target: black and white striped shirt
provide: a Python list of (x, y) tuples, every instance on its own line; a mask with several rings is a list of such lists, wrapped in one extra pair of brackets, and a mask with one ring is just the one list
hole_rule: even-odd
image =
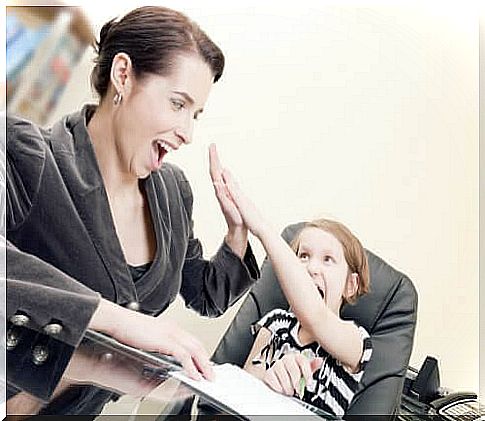
[(372, 352), (372, 344), (368, 332), (362, 327), (358, 327), (360, 333), (363, 340), (363, 352), (360, 364), (360, 370), (356, 373), (349, 372), (338, 360), (333, 357), (316, 342), (304, 345), (301, 344), (298, 338), (300, 323), (292, 312), (280, 309), (275, 309), (267, 314), (253, 326), (253, 335), (262, 327), (267, 328), (271, 333), (270, 341), (262, 350), (259, 356), (252, 361), (253, 364), (265, 364), (266, 369), (270, 368), (275, 362), (290, 352), (300, 352), (311, 358), (319, 357), (323, 359), (322, 366), (314, 373), (312, 382), (306, 386), (302, 400), (333, 414), (340, 416), (344, 415), (352, 400), (363, 375), (366, 364), (370, 359)]

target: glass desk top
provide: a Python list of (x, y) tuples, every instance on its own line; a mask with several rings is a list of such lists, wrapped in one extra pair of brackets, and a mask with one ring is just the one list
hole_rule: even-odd
[[(101, 370), (109, 373), (110, 383), (110, 389), (119, 393), (137, 396), (145, 402), (150, 401), (152, 409), (154, 407), (153, 402), (159, 402), (160, 415), (193, 415), (197, 414), (212, 415), (229, 415), (241, 419), (259, 419), (248, 414), (243, 415), (236, 412), (231, 404), (209, 394), (189, 384), (178, 380), (169, 374), (174, 370), (180, 371), (180, 367), (171, 357), (143, 351), (121, 344), (108, 336), (96, 332), (88, 331), (82, 345), (82, 352), (101, 362)], [(301, 405), (310, 410), (308, 419), (340, 419), (316, 407), (298, 401), (297, 407), (301, 410)], [(188, 404), (195, 401), (197, 405)], [(251, 376), (250, 380), (255, 381)]]
[[(174, 360), (169, 357), (146, 352), (123, 345), (108, 336), (94, 332), (88, 331), (85, 338), (79, 348), (75, 352), (68, 368), (70, 377), (83, 384), (93, 384), (99, 387), (131, 398), (135, 401), (142, 401), (144, 407), (149, 407), (151, 414), (157, 415), (157, 421), (173, 415), (184, 415), (195, 420), (200, 415), (218, 416), (223, 415), (225, 419), (232, 417), (236, 419), (262, 419), (266, 416), (253, 416), (249, 414), (239, 414), (231, 407), (206, 393), (178, 380), (170, 375), (170, 371), (180, 369)], [(340, 419), (310, 405), (303, 404), (311, 411), (308, 417), (299, 417), (299, 419)], [(288, 420), (293, 416), (289, 415)]]

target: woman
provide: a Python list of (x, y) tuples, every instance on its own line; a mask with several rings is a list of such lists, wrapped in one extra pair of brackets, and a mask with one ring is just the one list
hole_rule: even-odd
[[(197, 25), (179, 12), (160, 7), (143, 7), (134, 10), (117, 22), (113, 20), (103, 26), (97, 46), (96, 64), (92, 73), (92, 84), (101, 99), (98, 106), (86, 105), (81, 111), (65, 117), (50, 130), (43, 130), (24, 120), (7, 118), (7, 239), (23, 252), (33, 255), (101, 294), (104, 299), (152, 316), (161, 314), (180, 292), (187, 306), (206, 316), (219, 316), (243, 294), (258, 276), (257, 264), (247, 241), (247, 230), (238, 211), (224, 192), (215, 192), (229, 228), (225, 240), (211, 261), (203, 260), (201, 243), (194, 237), (192, 218), (192, 193), (188, 182), (180, 169), (163, 161), (166, 155), (191, 142), (194, 121), (202, 111), (212, 84), (220, 78), (224, 65), (224, 55)], [(69, 393), (69, 400), (57, 406), (64, 413), (98, 413), (111, 395), (89, 388)], [(215, 153), (211, 157), (211, 176), (215, 184), (222, 178)]]

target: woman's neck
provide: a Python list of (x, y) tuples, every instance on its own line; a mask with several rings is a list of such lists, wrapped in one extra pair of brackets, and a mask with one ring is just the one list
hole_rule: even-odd
[(139, 191), (138, 178), (129, 173), (123, 167), (116, 143), (116, 135), (113, 126), (113, 119), (112, 108), (101, 103), (96, 110), (88, 124), (87, 128), (95, 153), (105, 187), (111, 197), (130, 195), (134, 194), (135, 191)]

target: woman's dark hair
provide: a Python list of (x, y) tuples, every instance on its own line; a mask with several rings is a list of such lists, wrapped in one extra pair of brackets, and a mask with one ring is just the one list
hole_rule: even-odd
[(136, 78), (141, 78), (148, 74), (169, 75), (173, 65), (174, 55), (182, 53), (198, 53), (201, 57), (210, 67), (214, 76), (214, 83), (221, 77), (224, 66), (224, 55), (218, 46), (202, 31), (198, 25), (183, 14), (168, 8), (151, 6), (134, 9), (118, 21), (114, 19), (108, 22), (102, 27), (99, 40), (94, 47), (97, 54), (95, 61), (95, 66), (91, 74), (91, 83), (102, 100), (106, 94), (110, 80), (111, 67), (114, 56), (122, 51), (130, 56)]

